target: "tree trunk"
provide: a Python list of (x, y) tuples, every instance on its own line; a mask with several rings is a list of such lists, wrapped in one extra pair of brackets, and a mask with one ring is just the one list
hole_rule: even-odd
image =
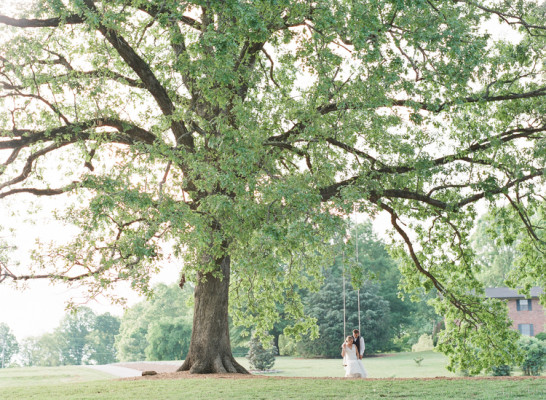
[(239, 373), (248, 374), (245, 368), (238, 364), (232, 356), (229, 334), (228, 315), (228, 305), (230, 274), (230, 257), (227, 256), (217, 261), (219, 269), (222, 273), (223, 279), (216, 278), (210, 273), (199, 277), (194, 294), (195, 299), (192, 335), (188, 354), (183, 364), (177, 371), (187, 371), (198, 374), (219, 373)]

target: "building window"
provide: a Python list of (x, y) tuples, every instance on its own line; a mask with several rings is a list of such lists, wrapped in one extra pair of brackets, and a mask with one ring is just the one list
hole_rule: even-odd
[(534, 333), (533, 324), (518, 324), (518, 329), (522, 336), (523, 335), (530, 336), (534, 336)]
[(518, 300), (517, 301), (517, 310), (520, 311), (532, 311), (532, 303), (531, 299), (520, 299)]

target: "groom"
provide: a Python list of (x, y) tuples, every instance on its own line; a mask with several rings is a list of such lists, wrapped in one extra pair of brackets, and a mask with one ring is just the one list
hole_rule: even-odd
[(361, 358), (362, 360), (365, 349), (365, 343), (363, 337), (360, 336), (359, 331), (358, 329), (354, 329), (353, 332), (353, 341), (357, 347), (360, 360)]

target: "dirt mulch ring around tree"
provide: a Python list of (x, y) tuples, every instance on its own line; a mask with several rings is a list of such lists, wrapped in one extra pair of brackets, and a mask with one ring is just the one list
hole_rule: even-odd
[(155, 371), (159, 374), (170, 373), (175, 373), (178, 368), (182, 365), (183, 361), (177, 362), (139, 362), (119, 363), (113, 364), (116, 366), (133, 369), (140, 371)]
[[(260, 375), (230, 374), (191, 374), (187, 371), (181, 372), (175, 372), (182, 364), (169, 364), (148, 362), (146, 363), (134, 363), (116, 364), (117, 366), (135, 369), (141, 371), (156, 371), (157, 375), (128, 378), (121, 378), (121, 380), (160, 380), (167, 379), (171, 380), (178, 379), (309, 379), (334, 380), (357, 379), (359, 378), (327, 377), (293, 377), (275, 376), (259, 374)], [(546, 379), (546, 376), (507, 376), (503, 377), (485, 376), (479, 376), (475, 377), (439, 377), (417, 378), (366, 378), (366, 380), (377, 381), (403, 381), (418, 380), (422, 381), (437, 380), (512, 380), (516, 381), (530, 379)]]

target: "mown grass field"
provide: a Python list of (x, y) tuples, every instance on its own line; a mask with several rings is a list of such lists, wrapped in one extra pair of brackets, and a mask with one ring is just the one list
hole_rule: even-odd
[(265, 377), (250, 379), (211, 378), (160, 380), (109, 380), (41, 386), (7, 387), (0, 390), (0, 398), (8, 400), (50, 399), (59, 400), (92, 399), (108, 400), (135, 399), (141, 400), (176, 399), (305, 399), (418, 399), (422, 400), (455, 399), (497, 400), (516, 399), (537, 400), (546, 398), (546, 379), (502, 380), (354, 380), (319, 378), (281, 378)]
[[(390, 356), (368, 358), (363, 360), (371, 378), (386, 378), (378, 380), (352, 380), (340, 379), (343, 375), (341, 360), (303, 359), (278, 357), (274, 368), (282, 372), (261, 376), (256, 378), (210, 377), (183, 379), (118, 380), (109, 375), (83, 367), (19, 368), (0, 370), (0, 399), (51, 399), (55, 400), (92, 399), (110, 400), (125, 399), (284, 399), (417, 399), (424, 400), (458, 399), (473, 400), (514, 399), (537, 400), (546, 398), (546, 379), (453, 379), (454, 375), (445, 370), (445, 356), (433, 352), (405, 353)], [(413, 359), (418, 356), (423, 357), (420, 368)], [(429, 379), (437, 376), (446, 376), (442, 379)], [(238, 359), (246, 366), (246, 360)], [(406, 379), (410, 377), (426, 379)]]
[[(370, 378), (416, 378), (446, 376), (457, 376), (445, 369), (446, 359), (442, 354), (430, 351), (418, 353), (402, 353), (385, 356), (365, 358), (363, 362)], [(90, 381), (108, 379), (116, 379), (113, 376), (80, 366), (66, 366), (45, 368), (38, 367), (26, 368), (11, 368), (0, 370), (0, 388), (9, 386), (40, 385)], [(298, 377), (344, 377), (344, 371), (341, 358), (337, 359), (306, 359), (290, 357), (277, 357), (274, 370), (278, 372), (263, 374), (267, 376)], [(237, 358), (238, 362), (248, 369), (251, 368), (245, 358)], [(422, 357), (421, 367), (413, 360), (417, 357)]]
[(40, 367), (18, 368), (12, 368), (0, 369), (0, 399), (4, 400), (3, 393), (5, 387), (24, 387), (48, 385), (55, 385), (69, 383), (79, 383), (100, 380), (105, 380), (116, 379), (112, 375), (108, 374), (81, 366), (64, 366), (60, 367)]
[[(447, 361), (446, 357), (442, 354), (431, 351), (426, 352), (414, 353), (401, 353), (384, 356), (364, 358), (363, 362), (366, 370), (371, 378), (393, 378), (430, 377), (445, 376), (452, 377), (456, 375), (450, 372), (445, 368)], [(276, 376), (299, 377), (343, 377), (344, 373), (341, 356), (339, 359), (301, 359), (290, 357), (277, 357), (274, 368), (280, 372), (268, 375)], [(237, 359), (244, 367), (250, 368), (246, 359)], [(418, 357), (424, 358), (420, 366), (413, 360)]]

